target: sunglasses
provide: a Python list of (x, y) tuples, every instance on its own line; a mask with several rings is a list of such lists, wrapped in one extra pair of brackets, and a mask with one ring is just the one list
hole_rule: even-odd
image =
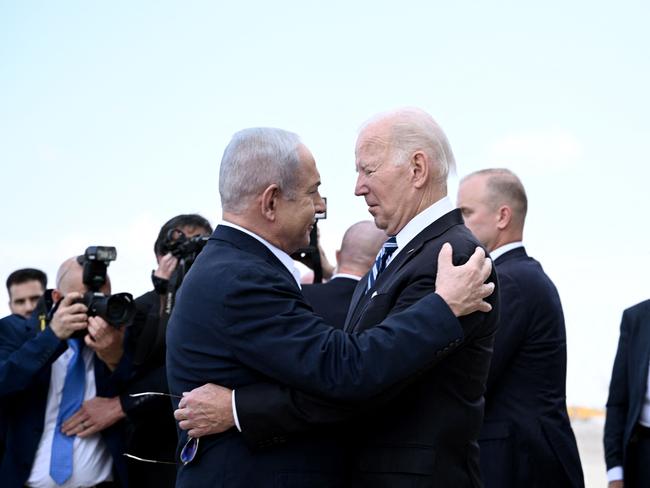
[[(199, 438), (188, 437), (187, 441), (180, 452), (180, 460), (185, 466), (195, 458), (198, 451), (199, 443)], [(181, 396), (167, 393), (157, 392), (143, 392), (128, 395), (131, 397), (150, 396), (168, 396), (166, 397), (181, 399)], [(151, 459), (141, 458), (128, 453), (123, 453), (123, 455), (131, 459), (143, 462), (162, 464), (172, 464), (176, 466), (177, 462), (152, 460)]]

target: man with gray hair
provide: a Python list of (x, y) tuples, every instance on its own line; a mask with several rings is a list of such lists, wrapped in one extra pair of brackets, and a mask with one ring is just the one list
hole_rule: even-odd
[[(317, 485), (304, 478), (292, 486), (414, 487), (474, 487), (480, 485), (478, 437), (483, 413), (483, 396), (496, 324), (498, 299), (495, 293), (487, 299), (494, 307), (490, 313), (472, 313), (459, 318), (464, 333), (430, 358), (434, 361), (408, 381), (395, 382), (370, 400), (364, 395), (349, 396), (338, 386), (330, 392), (309, 384), (303, 386), (276, 376), (276, 380), (287, 385), (267, 383), (240, 387), (235, 393), (234, 404), (242, 435), (253, 447), (280, 446), (263, 452), (265, 456), (276, 456), (297, 439), (313, 439), (321, 435), (316, 430), (305, 436), (304, 431), (348, 420), (340, 429), (321, 429), (336, 438), (329, 452), (329, 460), (343, 455), (346, 464), (341, 483)], [(445, 135), (430, 115), (420, 109), (401, 109), (374, 117), (361, 129), (356, 146), (356, 167), (358, 175), (355, 194), (364, 198), (376, 225), (389, 236), (366, 278), (362, 279), (354, 292), (344, 330), (356, 340), (385, 331), (385, 325), (401, 317), (433, 289), (439, 292), (450, 243), (453, 247), (455, 264), (467, 261), (480, 244), (463, 224), (462, 217), (447, 196), (447, 174), (455, 162)], [(185, 396), (176, 415), (182, 429), (188, 429), (191, 436), (220, 432), (230, 428), (227, 409), (214, 408), (215, 403), (228, 408), (230, 397), (228, 389), (222, 397), (213, 387), (210, 401), (203, 401), (208, 395), (201, 387)], [(421, 348), (373, 357), (364, 347), (363, 357), (376, 367), (396, 372), (412, 361), (411, 355)], [(412, 348), (432, 330), (439, 328), (440, 310), (434, 309), (426, 312), (415, 332)], [(352, 372), (356, 365), (350, 349), (340, 367)], [(281, 446), (291, 433), (296, 438)], [(321, 355), (328, 348), (322, 348), (314, 354)], [(353, 405), (348, 400), (364, 400)]]
[(537, 261), (527, 255), (522, 240), (528, 204), (525, 190), (519, 178), (510, 170), (495, 168), (478, 171), (467, 176), (461, 182), (458, 193), (458, 203), (468, 226), (487, 248), (494, 262), (499, 280), (501, 297), (501, 313), (487, 385), (485, 419), (480, 438), (482, 475), (486, 488), (545, 487), (582, 488), (584, 482), (578, 450), (567, 412), (565, 387), (566, 379), (566, 335), (562, 306), (555, 286)]
[[(295, 134), (277, 129), (256, 128), (237, 132), (224, 152), (220, 170), (220, 187), (224, 221), (218, 226), (183, 282), (167, 331), (169, 391), (183, 397), (176, 415), (182, 429), (195, 419), (195, 413), (210, 413), (216, 406), (215, 392), (226, 390), (210, 383), (222, 384), (236, 392), (226, 391), (227, 416), (231, 426), (239, 388), (262, 381), (276, 381), (330, 400), (367, 400), (406, 378), (436, 364), (473, 332), (473, 327), (456, 316), (487, 317), (492, 305), (483, 300), (495, 286), (483, 283), (490, 274), (490, 265), (474, 242), (460, 249), (470, 261), (463, 266), (453, 267), (450, 245), (442, 249), (437, 280), (429, 272), (430, 279), (419, 287), (419, 296), (402, 305), (400, 313), (376, 315), (370, 330), (343, 332), (324, 323), (304, 300), (290, 253), (307, 244), (316, 213), (326, 210), (319, 192), (320, 178), (312, 155)], [(345, 461), (334, 434), (327, 432), (294, 439), (276, 448), (263, 451), (251, 449), (236, 428), (224, 433), (200, 437), (201, 431), (181, 431), (179, 446), (183, 464), (178, 471), (177, 486), (210, 487), (342, 486)], [(429, 270), (442, 245), (442, 241), (425, 265)], [(210, 426), (200, 421), (196, 428)], [(279, 437), (269, 443), (281, 443)]]

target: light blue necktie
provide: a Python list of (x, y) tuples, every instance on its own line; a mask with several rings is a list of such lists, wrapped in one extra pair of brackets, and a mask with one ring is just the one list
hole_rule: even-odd
[(82, 351), (82, 344), (80, 339), (68, 339), (67, 343), (73, 352), (72, 356), (68, 365), (52, 443), (50, 469), (50, 475), (57, 484), (62, 485), (71, 477), (73, 468), (73, 445), (76, 436), (67, 436), (61, 432), (61, 424), (80, 408), (83, 401), (85, 386), (85, 366)]
[(373, 266), (368, 276), (367, 289), (366, 291), (370, 290), (374, 285), (378, 276), (386, 267), (387, 259), (396, 251), (397, 247), (396, 237), (392, 236), (383, 245), (377, 256)]

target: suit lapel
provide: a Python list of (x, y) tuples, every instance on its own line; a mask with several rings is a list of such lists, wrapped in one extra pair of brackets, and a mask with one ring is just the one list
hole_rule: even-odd
[(454, 209), (438, 219), (425, 228), (410, 241), (406, 245), (389, 264), (384, 272), (379, 275), (373, 287), (364, 294), (367, 284), (367, 275), (362, 278), (354, 293), (346, 321), (345, 331), (354, 331), (364, 311), (374, 294), (380, 293), (383, 288), (393, 280), (395, 274), (415, 256), (420, 252), (425, 243), (447, 232), (451, 227), (464, 223), (460, 209)]

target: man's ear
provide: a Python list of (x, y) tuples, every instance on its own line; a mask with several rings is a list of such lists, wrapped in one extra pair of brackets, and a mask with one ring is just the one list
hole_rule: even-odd
[(60, 301), (63, 297), (63, 296), (58, 289), (53, 289), (52, 292), (52, 297), (53, 303), (56, 303)]
[(427, 157), (422, 151), (417, 151), (412, 156), (410, 160), (410, 170), (415, 188), (420, 189), (429, 183), (429, 172), (430, 170)]
[(276, 184), (271, 184), (263, 192), (261, 196), (260, 206), (261, 212), (263, 217), (270, 221), (275, 221), (277, 216), (277, 211), (278, 201), (280, 197), (280, 187)]
[(498, 214), (497, 227), (499, 230), (503, 230), (510, 225), (512, 218), (512, 211), (510, 207), (506, 205), (502, 205), (498, 210)]

